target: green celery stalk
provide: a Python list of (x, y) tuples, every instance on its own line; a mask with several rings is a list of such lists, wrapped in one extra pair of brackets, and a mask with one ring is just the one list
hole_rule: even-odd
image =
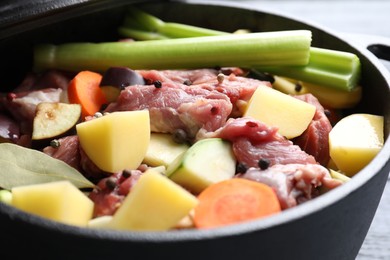
[(215, 30), (204, 28), (188, 25), (177, 23), (168, 23), (166, 22), (158, 31), (162, 34), (168, 37), (173, 38), (179, 38), (196, 37), (207, 36), (226, 35), (230, 33)]
[[(118, 28), (118, 32), (121, 36), (128, 37), (132, 38), (136, 40), (151, 40), (167, 38), (178, 38), (197, 37), (208, 36), (225, 35), (229, 33), (220, 31), (194, 26), (178, 23), (170, 22), (165, 22), (158, 18), (140, 10), (134, 7), (128, 8), (128, 13), (122, 26)], [(158, 35), (161, 37), (143, 37), (144, 35), (136, 33), (136, 31), (142, 31), (154, 34), (154, 35)], [(125, 30), (130, 29), (132, 30)]]
[(119, 27), (118, 30), (119, 33), (124, 36), (141, 41), (154, 40), (168, 39), (169, 37), (163, 35), (159, 33), (146, 31), (137, 29), (135, 29), (128, 27)]
[(284, 76), (297, 79), (315, 84), (322, 85), (345, 91), (352, 91), (357, 86), (360, 79), (361, 69), (360, 59), (354, 54), (347, 52), (338, 51), (312, 47), (311, 46), (309, 62), (306, 66), (279, 66), (265, 67), (257, 66), (258, 70), (266, 72), (280, 76)]
[[(354, 54), (348, 52), (344, 52), (312, 47), (310, 50), (310, 56), (309, 63), (304, 66), (258, 66), (258, 70), (281, 76), (296, 78), (310, 83), (322, 85), (345, 91), (351, 91), (357, 86), (360, 79), (361, 70), (359, 58)], [(205, 35), (215, 35), (226, 34), (225, 32), (210, 30), (199, 27), (165, 22), (158, 18), (144, 12), (138, 9), (132, 8), (126, 19), (124, 26), (127, 28), (132, 28), (141, 27), (155, 32), (162, 37), (174, 38), (189, 37), (195, 37)], [(130, 37), (141, 40), (152, 40), (152, 37), (147, 38), (142, 38), (135, 34), (126, 34)], [(151, 25), (146, 28), (145, 24)], [(149, 22), (152, 20), (156, 21), (153, 23)], [(121, 36), (125, 34), (120, 31)], [(286, 54), (286, 59), (290, 58)]]
[(160, 27), (164, 25), (165, 22), (158, 18), (145, 12), (141, 11), (141, 10), (134, 7), (128, 9), (128, 13), (125, 18), (124, 25), (126, 27), (135, 28), (153, 32), (157, 31)]
[(132, 27), (128, 26), (120, 26), (118, 29), (118, 33), (122, 36), (132, 38), (132, 39), (145, 41), (146, 40), (156, 40), (172, 38), (182, 38), (197, 37), (208, 36), (227, 35), (228, 33), (192, 26), (176, 23), (164, 23), (164, 26), (152, 31), (142, 29), (137, 26)]
[(311, 40), (311, 32), (307, 30), (295, 30), (291, 31), (284, 31), (242, 34), (232, 34), (191, 38), (169, 39), (153, 41), (118, 42), (96, 43), (73, 43), (58, 45), (37, 45), (34, 51), (34, 67), (36, 71), (40, 71), (51, 68), (75, 71), (85, 70), (104, 71), (112, 66), (126, 66), (133, 69), (186, 69), (203, 67), (228, 66), (250, 67), (254, 65), (272, 66), (303, 65), (308, 63)]

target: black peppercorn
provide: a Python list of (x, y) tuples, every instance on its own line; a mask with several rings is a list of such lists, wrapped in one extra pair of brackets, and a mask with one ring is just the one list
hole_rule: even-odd
[(161, 88), (162, 87), (162, 83), (158, 80), (157, 80), (153, 82), (153, 84), (155, 87), (156, 88)]
[(126, 169), (122, 172), (122, 176), (125, 178), (128, 178), (132, 175), (131, 170)]
[(188, 79), (186, 79), (183, 83), (183, 84), (188, 86), (192, 85), (192, 81)]
[(106, 187), (110, 190), (114, 190), (117, 184), (116, 181), (116, 179), (112, 177), (110, 177), (106, 179), (105, 183)]
[(179, 144), (184, 143), (188, 142), (187, 141), (187, 133), (182, 129), (176, 129), (172, 135), (172, 137), (173, 141)]
[(268, 168), (270, 164), (270, 161), (268, 159), (262, 158), (258, 161), (258, 165), (262, 171), (263, 170), (264, 170)]
[(236, 173), (245, 173), (247, 171), (247, 167), (244, 163), (240, 162), (241, 163), (237, 163), (236, 168)]
[(295, 85), (294, 91), (295, 90), (296, 92), (300, 92), (302, 90), (302, 86), (301, 83), (297, 82)]

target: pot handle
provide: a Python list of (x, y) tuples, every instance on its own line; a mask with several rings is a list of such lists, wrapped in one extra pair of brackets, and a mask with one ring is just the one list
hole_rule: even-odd
[(390, 61), (390, 38), (386, 37), (379, 36), (367, 34), (358, 34), (353, 33), (349, 34), (345, 34), (346, 38), (347, 38), (352, 42), (356, 43), (367, 49), (371, 52), (378, 58), (384, 60)]

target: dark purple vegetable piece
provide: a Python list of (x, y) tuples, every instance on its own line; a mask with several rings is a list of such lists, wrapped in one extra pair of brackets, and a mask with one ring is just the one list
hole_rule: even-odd
[(102, 80), (100, 84), (100, 86), (112, 86), (120, 88), (123, 88), (127, 86), (134, 85), (142, 85), (146, 84), (142, 76), (138, 73), (137, 72), (126, 67), (109, 67), (103, 75)]
[(78, 104), (73, 104), (54, 102), (42, 102), (37, 105), (36, 112), (33, 122), (32, 141), (32, 147), (39, 150), (49, 145), (55, 145), (51, 142), (55, 139), (70, 135), (75, 135), (75, 128), (76, 124), (80, 122), (81, 116), (81, 106)]
[(126, 87), (132, 85), (145, 85), (145, 82), (142, 76), (137, 72), (126, 67), (111, 67), (107, 69), (103, 75), (100, 85), (100, 87), (106, 98), (109, 103), (115, 101), (119, 95), (121, 90)]

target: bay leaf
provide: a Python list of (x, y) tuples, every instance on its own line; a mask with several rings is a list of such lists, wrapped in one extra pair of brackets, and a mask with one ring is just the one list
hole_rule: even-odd
[(67, 180), (71, 182), (78, 188), (93, 188), (95, 185), (86, 178), (78, 171), (61, 160), (54, 158), (42, 152), (10, 143), (0, 143), (0, 187), (9, 190), (16, 186), (27, 185), (51, 182), (63, 180)]

